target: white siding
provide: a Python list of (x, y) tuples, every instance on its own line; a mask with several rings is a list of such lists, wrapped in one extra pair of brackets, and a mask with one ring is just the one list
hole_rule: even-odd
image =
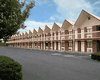
[(93, 52), (93, 49), (91, 48), (87, 48), (87, 52)]
[(84, 29), (82, 29), (81, 32), (81, 38), (84, 38)]
[(45, 41), (44, 43), (44, 50), (45, 48)]
[(79, 38), (78, 37), (77, 34), (77, 30), (75, 30), (75, 39)]
[(60, 52), (60, 46), (61, 46), (59, 41), (58, 45), (58, 49)]
[(56, 50), (56, 42), (54, 42), (54, 50)]
[(81, 43), (81, 52), (86, 52), (84, 51), (85, 49), (84, 44), (86, 43), (82, 42)]
[(78, 51), (78, 42), (75, 42), (75, 51)]
[(60, 32), (58, 32), (58, 40), (60, 40)]

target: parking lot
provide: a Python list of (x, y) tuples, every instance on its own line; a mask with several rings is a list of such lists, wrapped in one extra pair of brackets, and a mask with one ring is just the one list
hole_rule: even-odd
[(38, 50), (26, 49), (15, 48), (5, 47), (0, 47), (0, 55), (3, 55), (8, 56), (14, 59), (20, 63), (21, 65), (22, 63), (23, 69), (23, 77), (24, 79), (22, 80), (100, 80), (100, 62), (91, 60), (90, 57), (91, 56), (72, 55), (59, 53), (55, 52), (45, 51)]

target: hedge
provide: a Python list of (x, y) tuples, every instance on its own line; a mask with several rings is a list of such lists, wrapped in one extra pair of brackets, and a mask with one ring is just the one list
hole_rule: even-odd
[(91, 54), (91, 57), (92, 59), (100, 61), (100, 53), (95, 53)]
[(0, 46), (5, 46), (5, 44), (0, 42)]
[(4, 56), (0, 56), (0, 80), (22, 80), (22, 67), (19, 63), (8, 57)]

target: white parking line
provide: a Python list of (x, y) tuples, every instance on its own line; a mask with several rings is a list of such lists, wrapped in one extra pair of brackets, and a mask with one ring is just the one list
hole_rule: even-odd
[(66, 55), (58, 53), (50, 54), (53, 56), (60, 56), (64, 57), (68, 58), (66, 57), (73, 58), (82, 58), (87, 56), (80, 56), (70, 55), (68, 54)]
[(62, 55), (65, 57), (75, 57), (77, 56), (71, 55)]
[(63, 54), (55, 53), (50, 55), (59, 56)]

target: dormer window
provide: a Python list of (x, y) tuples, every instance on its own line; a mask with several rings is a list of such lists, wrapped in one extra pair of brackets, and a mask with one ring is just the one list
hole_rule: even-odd
[(89, 15), (88, 20), (90, 20), (91, 19)]

